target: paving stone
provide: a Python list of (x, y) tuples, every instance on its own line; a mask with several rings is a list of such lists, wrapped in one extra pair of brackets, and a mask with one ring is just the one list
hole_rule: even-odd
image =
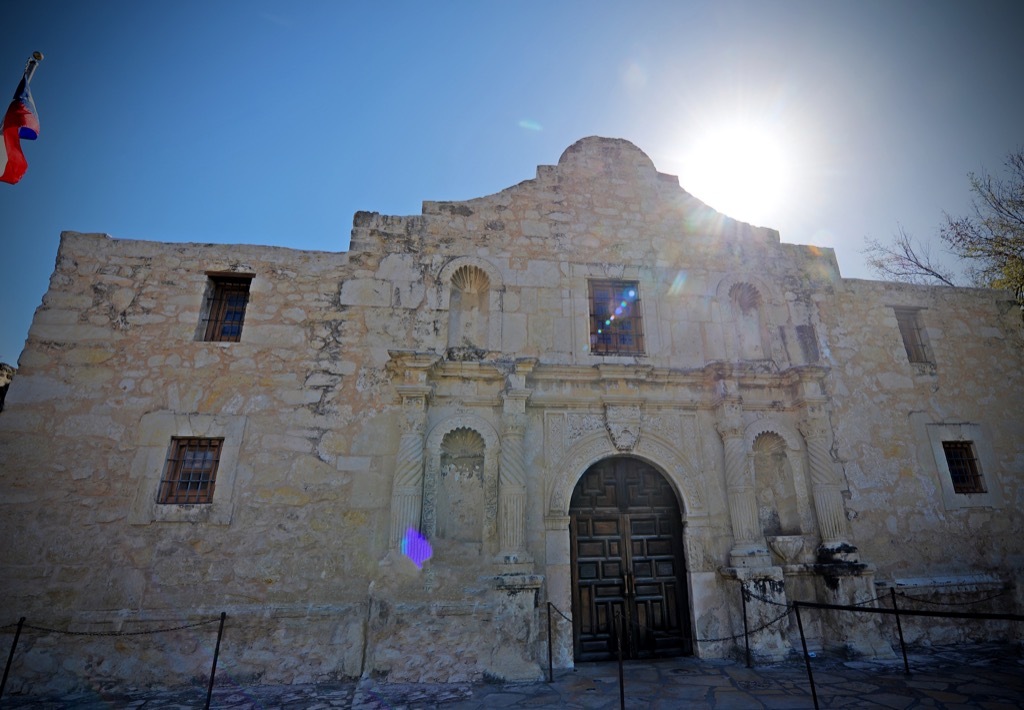
[[(564, 708), (568, 710), (617, 710), (620, 704), (616, 664), (583, 664), (574, 671), (560, 671), (553, 683), (479, 684), (391, 684), (369, 681), (315, 685), (228, 687), (214, 691), (212, 707), (222, 710), (326, 710), (340, 707), (361, 710), (418, 710), (437, 707), (447, 710), (489, 710), (493, 708)], [(815, 674), (817, 694), (822, 708), (888, 708), (899, 710), (982, 708), (988, 710), (1020, 710), (1024, 705), (1024, 674), (1016, 658), (1003, 658), (987, 663), (972, 662), (970, 654), (961, 658), (961, 663), (951, 663), (948, 651), (934, 658), (939, 665), (930, 666), (928, 657), (916, 658), (922, 672), (913, 676), (874, 674), (833, 662), (823, 664), (829, 671)], [(654, 679), (643, 682), (626, 680), (626, 704), (628, 708), (677, 708), (797, 710), (814, 706), (802, 662), (747, 668), (738, 662), (708, 663), (699, 659), (685, 658), (630, 665), (632, 676)], [(4, 696), (2, 707), (90, 710), (133, 708), (141, 710), (193, 710), (205, 703), (205, 690), (194, 687), (163, 690), (113, 689), (73, 693), (60, 697)]]

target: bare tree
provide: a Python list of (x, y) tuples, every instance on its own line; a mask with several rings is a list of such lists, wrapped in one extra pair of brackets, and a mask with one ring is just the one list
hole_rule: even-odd
[(956, 285), (952, 272), (938, 264), (931, 256), (929, 246), (913, 239), (900, 224), (890, 243), (883, 243), (876, 239), (865, 238), (865, 247), (862, 251), (866, 258), (867, 265), (882, 278), (909, 283)]
[(973, 214), (966, 217), (953, 217), (947, 214), (940, 236), (951, 252), (967, 262), (967, 273), (975, 284), (1014, 291), (1018, 302), (1024, 306), (1024, 149), (1019, 149), (1008, 156), (1004, 164), (1006, 176), (999, 178), (984, 172), (980, 175), (969, 174), (971, 190), (974, 194), (972, 205)]
[[(973, 214), (963, 217), (954, 217), (946, 214), (940, 237), (947, 250), (965, 262), (967, 276), (974, 285), (1011, 290), (1024, 309), (1024, 149), (1020, 148), (1008, 155), (1005, 165), (1006, 177), (994, 177), (986, 172), (979, 175), (969, 173)], [(901, 228), (888, 244), (867, 237), (864, 251), (868, 266), (884, 278), (911, 283), (931, 283), (956, 285), (953, 273), (940, 265), (930, 256), (928, 246), (915, 240)]]

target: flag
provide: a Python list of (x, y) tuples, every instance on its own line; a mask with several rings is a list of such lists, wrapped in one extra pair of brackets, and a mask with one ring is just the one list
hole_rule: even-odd
[(3, 141), (0, 147), (0, 181), (12, 184), (17, 183), (23, 176), (27, 169), (27, 163), (21, 148), (21, 139), (35, 140), (39, 132), (39, 123), (29, 85), (36, 63), (31, 59), (16, 90), (13, 100), (4, 115), (2, 126)]

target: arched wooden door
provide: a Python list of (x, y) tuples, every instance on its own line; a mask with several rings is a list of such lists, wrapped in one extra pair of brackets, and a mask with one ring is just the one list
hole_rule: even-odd
[(571, 499), (570, 512), (574, 655), (577, 661), (607, 660), (616, 658), (615, 612), (623, 617), (623, 648), (626, 659), (686, 655), (692, 654), (679, 503), (670, 485), (656, 469), (641, 461), (629, 458), (610, 458), (592, 465), (578, 482)]

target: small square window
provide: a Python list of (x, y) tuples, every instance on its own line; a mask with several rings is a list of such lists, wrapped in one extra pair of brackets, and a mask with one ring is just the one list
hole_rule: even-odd
[(638, 283), (633, 281), (594, 280), (590, 282), (590, 325), (591, 353), (598, 355), (635, 355), (644, 353), (643, 334)]
[(953, 486), (954, 492), (958, 494), (977, 494), (986, 492), (978, 459), (975, 450), (974, 443), (970, 441), (942, 441), (942, 447), (944, 452)]
[(932, 360), (927, 348), (920, 324), (920, 309), (914, 308), (894, 308), (895, 314), (909, 363), (931, 364)]
[(223, 439), (197, 438), (176, 438), (172, 439), (159, 489), (157, 502), (161, 504), (203, 504), (212, 502), (215, 483)]
[(206, 316), (205, 341), (229, 342), (239, 342), (250, 290), (251, 276), (238, 277), (218, 276), (210, 275), (211, 284), (208, 293), (208, 300), (205, 310)]

